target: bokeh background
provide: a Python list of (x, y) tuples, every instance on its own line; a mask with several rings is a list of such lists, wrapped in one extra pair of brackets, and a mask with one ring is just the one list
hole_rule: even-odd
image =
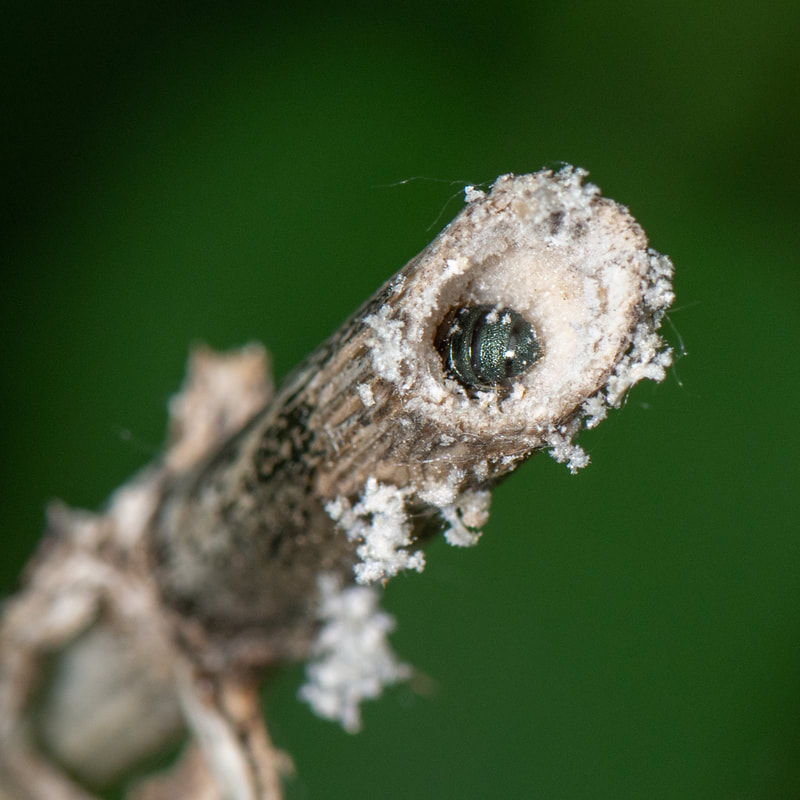
[(2, 314), (0, 593), (10, 592), (39, 535), (48, 498), (92, 508), (159, 451), (167, 399), (179, 386), (189, 345), (200, 340), (221, 349), (260, 339), (270, 347), (281, 377), (427, 242), (460, 208), (462, 186), (565, 161), (585, 166), (604, 193), (630, 206), (658, 249), (674, 257), (678, 300), (665, 329), (678, 357), (665, 384), (637, 386), (624, 409), (582, 440), (594, 463), (575, 478), (542, 454), (495, 493), (492, 518), (479, 547), (464, 552), (433, 543), (426, 573), (393, 580), (384, 602), (399, 620), (394, 647), (425, 676), (365, 708), (365, 731), (353, 737), (316, 718), (294, 699), (302, 668), (286, 670), (265, 693), (271, 732), (297, 763), (288, 798), (539, 798), (550, 800), (705, 798), (734, 800), (800, 797), (800, 530), (798, 522), (798, 281), (800, 6), (795, 2), (509, 2), (301, 3), (59, 3), (14, 1), (2, 10)]

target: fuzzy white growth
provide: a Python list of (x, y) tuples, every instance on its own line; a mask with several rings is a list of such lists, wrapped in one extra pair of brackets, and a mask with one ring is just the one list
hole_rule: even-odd
[(408, 679), (411, 671), (409, 666), (399, 661), (388, 645), (387, 636), (394, 628), (394, 618), (379, 609), (377, 591), (371, 587), (351, 587), (342, 589), (334, 576), (324, 575), (319, 578), (320, 601), (319, 616), (323, 624), (312, 649), (312, 657), (306, 668), (307, 681), (299, 691), (300, 698), (307, 702), (318, 716), (339, 722), (347, 732), (354, 733), (361, 729), (360, 702), (379, 697), (384, 686)]
[(671, 282), (673, 267), (670, 259), (650, 249), (648, 253), (647, 269), (642, 282), (642, 293), (644, 310), (643, 319), (636, 327), (628, 351), (618, 363), (613, 374), (606, 384), (606, 400), (609, 406), (618, 407), (631, 386), (643, 378), (659, 382), (663, 380), (667, 369), (672, 363), (672, 350), (664, 348), (664, 343), (656, 331), (668, 307), (675, 300)]
[(444, 482), (440, 483), (434, 483), (427, 485), (419, 490), (418, 494), (421, 500), (427, 504), (441, 508), (451, 506), (454, 502), (458, 494), (458, 488), (465, 476), (464, 470), (455, 467), (451, 469)]
[(597, 394), (587, 400), (583, 405), (581, 411), (585, 416), (585, 428), (590, 429), (595, 427), (607, 417), (607, 408), (605, 398), (602, 394)]
[(359, 384), (356, 388), (359, 394), (362, 404), (367, 408), (374, 406), (376, 401), (375, 400), (372, 388), (367, 384)]
[(382, 347), (372, 349), (373, 364), (376, 372), (387, 380), (396, 383), (400, 382), (401, 378), (400, 366), (404, 361), (413, 356), (413, 351), (404, 335), (404, 323), (400, 320), (391, 318), (389, 307), (383, 307), (376, 314), (368, 316), (364, 319), (365, 324), (374, 330), (378, 336)]
[(410, 487), (401, 489), (380, 483), (372, 477), (367, 480), (360, 501), (353, 507), (346, 498), (339, 497), (325, 506), (327, 513), (345, 532), (349, 540), (362, 542), (356, 552), (362, 561), (354, 567), (357, 583), (368, 584), (391, 577), (406, 569), (413, 569), (421, 573), (425, 565), (424, 556), (420, 550), (410, 554), (406, 549), (412, 543), (411, 534), (412, 527), (405, 508), (406, 499), (414, 490)]
[(481, 490), (467, 489), (459, 494), (459, 486), (464, 482), (465, 472), (458, 468), (452, 468), (445, 482), (438, 484), (433, 484), (418, 492), (419, 499), (439, 509), (442, 518), (449, 526), (444, 533), (446, 541), (453, 546), (465, 547), (475, 545), (482, 534), (480, 528), (487, 523), (491, 495), (489, 490)]
[(662, 343), (660, 337), (646, 325), (640, 325), (636, 330), (631, 350), (618, 364), (606, 387), (606, 398), (609, 405), (613, 407), (619, 406), (628, 390), (639, 380), (650, 379), (659, 382), (664, 379), (667, 367), (672, 364), (672, 353), (661, 349)]
[(466, 490), (451, 505), (440, 508), (440, 512), (443, 518), (450, 526), (445, 532), (445, 539), (450, 545), (460, 547), (474, 546), (482, 534), (480, 529), (488, 520), (491, 493), (487, 490)]
[(481, 190), (472, 185), (468, 185), (464, 187), (464, 196), (465, 202), (470, 203), (482, 198), (485, 193)]
[(565, 434), (563, 433), (553, 432), (549, 434), (547, 441), (550, 446), (549, 455), (559, 463), (565, 463), (571, 474), (575, 474), (580, 469), (588, 465), (590, 460), (588, 454), (583, 450), (581, 446), (571, 441), (569, 433)]

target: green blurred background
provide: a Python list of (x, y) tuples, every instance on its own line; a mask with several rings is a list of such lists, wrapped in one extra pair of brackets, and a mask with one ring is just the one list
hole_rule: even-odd
[(48, 498), (92, 508), (157, 452), (164, 433), (166, 399), (179, 387), (189, 343), (203, 341), (221, 349), (260, 339), (270, 347), (281, 377), (433, 236), (461, 206), (460, 186), (565, 161), (585, 166), (606, 194), (630, 206), (657, 248), (674, 258), (678, 300), (665, 330), (680, 354), (665, 384), (637, 386), (623, 410), (582, 440), (594, 462), (578, 477), (540, 455), (498, 490), (483, 541), (469, 552), (432, 544), (426, 573), (393, 580), (385, 604), (399, 619), (395, 648), (427, 677), (418, 687), (401, 687), (365, 708), (365, 731), (353, 737), (316, 718), (293, 698), (303, 671), (287, 670), (266, 694), (271, 731), (297, 762), (288, 798), (539, 798), (550, 800), (800, 798), (800, 526), (797, 521), (798, 280), (800, 9), (798, 2), (508, 3), (299, 4), (293, 10), (254, 3), (154, 3), (16, 2), (2, 11), (3, 136), (2, 447), (0, 593), (9, 591), (38, 538)]

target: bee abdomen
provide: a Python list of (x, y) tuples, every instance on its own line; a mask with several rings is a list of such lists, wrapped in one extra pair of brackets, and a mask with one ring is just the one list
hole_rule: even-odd
[(490, 305), (478, 305), (451, 309), (437, 331), (435, 345), (443, 360), (446, 371), (468, 389), (496, 387), (505, 384), (528, 369), (541, 356), (541, 347), (534, 328), (522, 315), (510, 308), (500, 308)]

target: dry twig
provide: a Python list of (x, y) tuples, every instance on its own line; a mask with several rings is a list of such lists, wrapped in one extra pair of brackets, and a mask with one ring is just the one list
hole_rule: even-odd
[[(172, 402), (170, 439), (163, 458), (117, 492), (99, 515), (53, 507), (48, 532), (20, 593), (6, 607), (0, 634), (0, 797), (34, 800), (88, 798), (86, 786), (102, 784), (188, 726), (194, 742), (170, 776), (156, 777), (134, 791), (137, 800), (183, 796), (259, 800), (279, 799), (282, 758), (271, 746), (258, 704), (258, 679), (267, 669), (312, 655), (304, 697), (318, 713), (358, 729), (358, 703), (408, 672), (385, 645), (391, 619), (377, 609), (374, 585), (405, 569), (423, 569), (422, 541), (444, 525), (448, 541), (460, 547), (475, 543), (488, 516), (489, 489), (532, 453), (544, 448), (574, 471), (589, 460), (573, 439), (583, 425), (596, 425), (640, 378), (662, 379), (671, 357), (655, 330), (672, 298), (670, 260), (650, 250), (644, 233), (624, 208), (601, 196), (578, 169), (502, 177), (488, 194), (468, 186), (466, 209), (295, 371), (273, 397), (265, 353), (258, 346), (221, 356), (202, 349), (193, 354), (185, 388)], [(32, 703), (43, 658), (58, 653), (51, 681), (38, 707)]]

